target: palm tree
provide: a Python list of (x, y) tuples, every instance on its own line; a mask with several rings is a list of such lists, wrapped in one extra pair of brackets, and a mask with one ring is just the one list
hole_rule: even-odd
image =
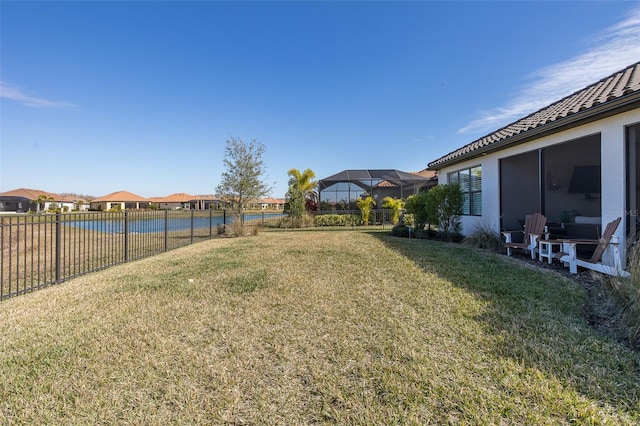
[(387, 209), (392, 209), (392, 215), (391, 220), (393, 224), (396, 224), (399, 220), (401, 212), (404, 208), (406, 202), (402, 199), (396, 199), (389, 196), (383, 199), (383, 207)]
[(303, 212), (306, 210), (306, 201), (314, 198), (315, 190), (317, 186), (317, 181), (313, 180), (315, 178), (315, 174), (311, 169), (307, 169), (301, 172), (297, 169), (293, 168), (288, 171), (289, 178), (289, 188), (287, 192), (287, 200), (289, 204), (289, 210), (292, 215), (299, 217), (301, 217)]
[(36, 201), (37, 213), (38, 214), (39, 214), (41, 209), (41, 204), (44, 208), (44, 201), (46, 201), (50, 198), (52, 198), (44, 194), (43, 194), (39, 196), (38, 197)]
[(48, 209), (50, 212), (54, 212), (58, 207), (56, 202), (55, 204), (55, 200), (54, 197), (50, 196), (45, 200), (49, 202), (49, 206)]

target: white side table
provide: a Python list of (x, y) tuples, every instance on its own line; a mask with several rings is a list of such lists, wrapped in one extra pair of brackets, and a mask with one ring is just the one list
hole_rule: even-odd
[[(546, 257), (548, 264), (552, 264), (553, 258), (556, 252), (560, 252), (563, 245), (563, 240), (548, 240), (541, 239), (539, 242), (539, 261), (543, 261)], [(558, 250), (554, 253), (554, 247), (557, 246)]]

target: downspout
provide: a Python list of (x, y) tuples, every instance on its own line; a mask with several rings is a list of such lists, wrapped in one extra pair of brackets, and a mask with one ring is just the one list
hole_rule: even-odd
[(544, 151), (541, 147), (538, 150), (538, 165), (539, 163), (538, 178), (539, 199), (540, 213), (546, 216), (545, 209), (546, 209), (545, 202), (545, 185), (544, 162)]

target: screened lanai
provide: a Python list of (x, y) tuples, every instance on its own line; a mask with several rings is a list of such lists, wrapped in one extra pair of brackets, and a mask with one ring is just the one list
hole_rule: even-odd
[(350, 203), (363, 196), (370, 195), (378, 202), (388, 196), (395, 198), (405, 198), (437, 184), (437, 180), (432, 176), (427, 177), (414, 173), (410, 173), (392, 169), (375, 170), (366, 169), (362, 170), (346, 170), (318, 181), (319, 198), (321, 201)]

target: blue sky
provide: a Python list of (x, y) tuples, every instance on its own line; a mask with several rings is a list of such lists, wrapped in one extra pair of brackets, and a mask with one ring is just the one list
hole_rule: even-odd
[(66, 1), (36, 2), (0, 1), (0, 192), (23, 187), (55, 192), (73, 192), (98, 196), (124, 189), (146, 197), (176, 193), (213, 194), (222, 174), (225, 141), (231, 136), (259, 140), (266, 145), (267, 182), (274, 184), (272, 196), (283, 197), (287, 188), (287, 170), (312, 168), (319, 179), (347, 169), (395, 169), (418, 172), (432, 160), (635, 62), (640, 61), (640, 3), (603, 1), (571, 2), (266, 2)]

